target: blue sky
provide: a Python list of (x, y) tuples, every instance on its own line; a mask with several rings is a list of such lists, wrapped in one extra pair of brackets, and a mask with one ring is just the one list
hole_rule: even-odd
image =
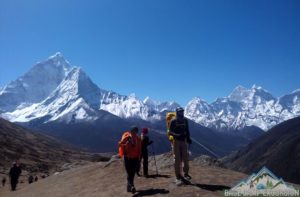
[(193, 97), (198, 96), (210, 102), (214, 101), (218, 97), (227, 96), (238, 84), (249, 88), (254, 84), (262, 86), (276, 96), (280, 96), (300, 88), (300, 0), (269, 0), (208, 0), (204, 1), (196, 0), (169, 1), (165, 0), (68, 0), (0, 0), (0, 86), (3, 86), (24, 73), (38, 61), (42, 61), (59, 50), (74, 65), (81, 66), (97, 85), (105, 89), (113, 90), (122, 94), (136, 93), (138, 97), (143, 98), (149, 96), (157, 100), (174, 100), (184, 105)]

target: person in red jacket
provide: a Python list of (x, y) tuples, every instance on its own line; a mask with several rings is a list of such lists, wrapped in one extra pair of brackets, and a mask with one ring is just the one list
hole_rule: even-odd
[(138, 127), (134, 127), (129, 131), (125, 132), (122, 136), (121, 142), (120, 140), (119, 143), (119, 155), (124, 158), (125, 169), (127, 174), (127, 192), (130, 192), (135, 193), (136, 191), (134, 184), (134, 177), (139, 167), (139, 163), (141, 156), (141, 140), (139, 136), (137, 135), (138, 131)]

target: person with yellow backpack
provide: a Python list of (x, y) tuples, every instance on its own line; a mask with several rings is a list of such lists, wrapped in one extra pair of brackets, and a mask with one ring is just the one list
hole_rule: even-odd
[[(176, 110), (176, 117), (173, 117), (170, 122), (169, 127), (168, 133), (169, 139), (172, 143), (172, 149), (175, 159), (175, 166), (174, 164), (176, 178), (175, 183), (177, 185), (181, 185), (184, 180), (191, 180), (191, 176), (189, 174), (189, 169), (188, 148), (188, 144), (190, 145), (192, 142), (190, 135), (188, 123), (188, 121), (184, 116), (184, 109), (180, 107), (179, 106)], [(183, 168), (184, 176), (181, 175), (181, 163), (183, 163)]]
[(122, 137), (118, 144), (119, 146), (119, 153), (120, 157), (124, 157), (124, 162), (125, 168), (127, 175), (127, 192), (130, 192), (135, 193), (136, 191), (134, 184), (134, 177), (139, 167), (139, 164), (141, 156), (141, 140), (139, 136), (137, 135), (138, 131), (138, 127), (132, 127), (131, 131), (126, 131), (122, 136)]

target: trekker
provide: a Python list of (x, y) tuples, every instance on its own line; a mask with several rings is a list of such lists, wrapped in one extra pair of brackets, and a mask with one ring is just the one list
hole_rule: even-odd
[(4, 176), (2, 179), (2, 186), (5, 187), (6, 182), (6, 178)]
[(11, 168), (9, 173), (11, 185), (11, 190), (14, 191), (16, 190), (16, 187), (18, 182), (19, 176), (20, 176), (22, 171), (20, 165), (18, 161), (16, 162), (14, 162), (12, 167)]
[[(141, 158), (142, 160), (143, 158), (143, 173), (144, 177), (148, 178), (147, 177), (149, 176), (148, 171), (148, 151), (147, 147), (153, 143), (153, 141), (150, 141), (148, 135), (147, 136), (148, 132), (148, 128), (143, 128), (142, 131), (141, 139), (142, 143)], [(141, 166), (140, 164), (139, 167)], [(140, 168), (138, 171), (139, 172)]]
[[(175, 164), (174, 169), (175, 167), (176, 182), (175, 180), (176, 185), (178, 185), (182, 184), (183, 179), (187, 180), (191, 180), (191, 176), (189, 174), (189, 169), (188, 152), (188, 148), (187, 144), (191, 144), (192, 142), (190, 138), (190, 134), (189, 130), (188, 121), (184, 116), (184, 109), (180, 107), (176, 109), (176, 118), (171, 121), (169, 134), (174, 137), (173, 150), (175, 158)], [(181, 171), (181, 164), (183, 161), (183, 169), (184, 175), (182, 178)]]
[(133, 127), (128, 133), (128, 131), (123, 134), (122, 137), (121, 141), (119, 141), (119, 154), (122, 158), (124, 155), (124, 160), (125, 168), (127, 175), (127, 192), (130, 192), (135, 193), (136, 191), (134, 184), (134, 177), (136, 172), (137, 172), (141, 155), (141, 140), (139, 136), (137, 135), (138, 131), (138, 127)]
[(38, 180), (38, 176), (35, 176), (34, 181), (37, 182)]
[(34, 179), (34, 178), (31, 174), (28, 178), (28, 182), (29, 184), (33, 183)]

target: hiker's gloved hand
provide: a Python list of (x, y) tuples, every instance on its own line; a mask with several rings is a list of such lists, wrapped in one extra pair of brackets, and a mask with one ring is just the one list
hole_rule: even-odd
[(183, 134), (171, 133), (171, 135), (173, 135), (175, 137), (181, 137), (182, 135)]
[(188, 144), (192, 144), (192, 140), (189, 138), (188, 137), (187, 142)]

